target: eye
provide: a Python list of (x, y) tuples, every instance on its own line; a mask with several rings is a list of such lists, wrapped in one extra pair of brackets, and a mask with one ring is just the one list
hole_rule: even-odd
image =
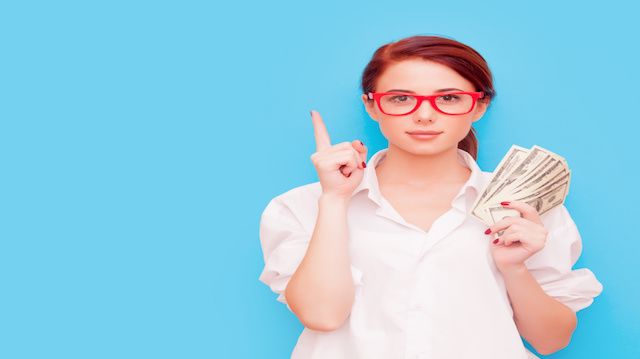
[(459, 100), (461, 98), (457, 95), (453, 94), (446, 94), (448, 95), (443, 95), (438, 97), (439, 100), (446, 102), (455, 102)]
[(409, 96), (407, 95), (396, 95), (391, 97), (391, 100), (395, 102), (406, 102), (408, 100)]

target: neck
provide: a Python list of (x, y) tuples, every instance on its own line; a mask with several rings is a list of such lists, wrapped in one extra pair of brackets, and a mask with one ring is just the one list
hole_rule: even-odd
[(378, 180), (381, 184), (422, 188), (445, 183), (452, 183), (465, 182), (469, 177), (471, 170), (457, 160), (457, 148), (452, 148), (443, 152), (435, 154), (418, 154), (410, 153), (390, 144), (384, 158), (376, 168)]

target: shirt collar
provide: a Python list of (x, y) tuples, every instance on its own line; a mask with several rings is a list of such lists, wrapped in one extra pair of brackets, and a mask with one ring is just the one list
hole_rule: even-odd
[[(457, 160), (471, 170), (471, 174), (469, 178), (461, 188), (452, 201), (452, 207), (467, 213), (482, 188), (486, 185), (486, 179), (481, 169), (473, 157), (463, 149), (457, 148)], [(385, 158), (388, 148), (384, 148), (371, 156), (364, 171), (363, 179), (353, 192), (352, 196), (364, 190), (368, 190), (368, 197), (380, 206), (382, 202), (382, 198), (375, 169), (380, 162)]]

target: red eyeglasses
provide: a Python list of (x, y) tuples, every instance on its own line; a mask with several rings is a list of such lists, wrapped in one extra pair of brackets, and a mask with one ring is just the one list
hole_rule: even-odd
[(417, 110), (424, 100), (428, 100), (433, 108), (439, 112), (448, 115), (461, 115), (466, 114), (472, 111), (478, 98), (484, 98), (484, 92), (466, 92), (461, 91), (457, 92), (452, 92), (442, 93), (426, 96), (408, 93), (398, 92), (369, 92), (367, 95), (369, 99), (374, 99), (382, 112), (388, 115), (397, 116), (401, 116), (410, 114)]

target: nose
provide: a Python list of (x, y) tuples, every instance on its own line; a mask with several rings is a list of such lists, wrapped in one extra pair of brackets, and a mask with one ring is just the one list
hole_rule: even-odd
[(424, 100), (419, 107), (414, 113), (414, 120), (418, 122), (426, 122), (428, 121), (433, 122), (437, 116), (437, 112), (432, 106), (430, 102), (426, 100)]

